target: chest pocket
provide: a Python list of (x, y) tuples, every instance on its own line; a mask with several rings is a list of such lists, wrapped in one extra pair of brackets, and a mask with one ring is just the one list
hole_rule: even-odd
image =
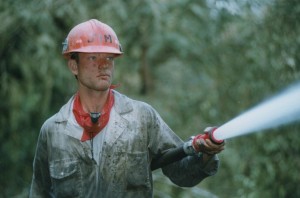
[(149, 173), (150, 173), (149, 168), (147, 161), (147, 152), (142, 152), (140, 153), (127, 153), (126, 170), (126, 190), (136, 190), (134, 191), (144, 190), (142, 191), (149, 190), (151, 187)]
[(78, 162), (73, 160), (67, 159), (63, 160), (58, 160), (50, 162), (50, 173), (52, 181), (53, 192), (54, 192), (55, 197), (80, 197), (80, 195), (82, 190), (80, 176), (80, 171), (79, 167)]

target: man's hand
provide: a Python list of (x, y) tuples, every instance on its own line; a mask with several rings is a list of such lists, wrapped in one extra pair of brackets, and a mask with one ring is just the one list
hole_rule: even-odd
[(225, 141), (221, 144), (216, 144), (212, 142), (209, 138), (207, 139), (198, 138), (200, 139), (196, 140), (197, 147), (199, 148), (198, 151), (206, 154), (211, 155), (217, 154), (224, 150), (225, 148)]
[(223, 141), (220, 143), (213, 142), (209, 137), (216, 128), (217, 127), (208, 127), (204, 130), (205, 134), (202, 134), (198, 135), (194, 138), (193, 145), (194, 148), (196, 152), (199, 152), (204, 153), (208, 155), (213, 155), (219, 153), (223, 150), (225, 149), (225, 141)]

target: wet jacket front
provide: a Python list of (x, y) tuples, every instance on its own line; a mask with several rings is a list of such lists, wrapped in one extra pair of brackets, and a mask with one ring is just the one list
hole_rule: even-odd
[[(115, 91), (114, 90), (115, 103), (111, 111), (110, 119), (108, 124), (94, 139), (82, 142), (81, 138), (83, 130), (76, 121), (72, 112), (74, 97), (71, 98), (67, 104), (63, 106), (59, 112), (47, 120), (42, 126), (38, 141), (34, 163), (33, 178), (30, 193), (30, 197), (85, 197), (91, 198), (98, 197), (116, 198), (121, 197), (153, 197), (152, 173), (150, 167), (151, 161), (159, 157), (163, 151), (179, 146), (184, 142), (171, 130), (152, 107), (145, 103), (133, 100)], [(193, 157), (189, 156), (180, 161), (167, 166), (163, 168), (163, 172), (171, 181), (180, 186), (189, 187), (193, 186), (197, 184), (206, 177), (215, 174), (218, 168), (219, 161), (217, 155), (204, 165), (202, 158), (197, 156)]]

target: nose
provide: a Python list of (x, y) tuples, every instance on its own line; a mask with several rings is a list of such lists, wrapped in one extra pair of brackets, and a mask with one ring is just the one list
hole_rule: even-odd
[(109, 66), (108, 62), (106, 60), (100, 59), (97, 63), (99, 70), (100, 68), (103, 69), (110, 67)]
[(101, 68), (107, 68), (111, 66), (111, 64), (112, 66), (114, 62), (113, 59), (109, 58), (99, 58), (98, 61), (98, 67)]

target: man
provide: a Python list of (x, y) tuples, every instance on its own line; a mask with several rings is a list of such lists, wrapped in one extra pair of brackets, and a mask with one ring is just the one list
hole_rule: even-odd
[[(47, 120), (42, 126), (37, 146), (33, 167), (33, 178), (29, 197), (113, 197), (153, 197), (153, 188), (151, 168), (151, 162), (159, 159), (164, 151), (182, 145), (182, 141), (167, 125), (151, 106), (142, 102), (133, 100), (113, 90), (112, 81), (114, 66), (114, 59), (122, 55), (122, 50), (117, 37), (112, 28), (98, 20), (92, 19), (76, 26), (71, 30), (63, 44), (63, 55), (67, 58), (70, 71), (75, 75), (78, 85), (78, 92), (61, 108), (59, 112)], [(173, 163), (162, 168), (163, 173), (173, 182), (180, 186), (190, 187), (197, 184), (206, 177), (216, 173), (219, 162), (216, 154), (224, 149), (224, 144), (214, 144), (209, 139), (205, 140), (200, 138), (193, 144), (202, 152), (184, 158), (180, 161)]]

